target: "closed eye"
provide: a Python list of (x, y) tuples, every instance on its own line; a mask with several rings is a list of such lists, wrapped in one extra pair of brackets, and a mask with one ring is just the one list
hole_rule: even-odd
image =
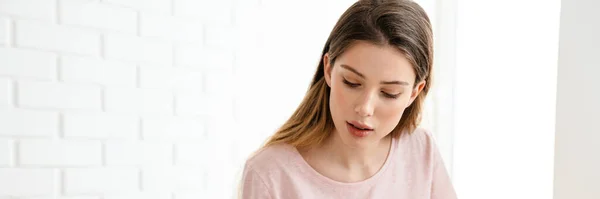
[(349, 81), (344, 78), (343, 81), (345, 84), (353, 88), (356, 87), (360, 86), (360, 84), (356, 83), (349, 82)]
[(402, 93), (394, 94), (390, 94), (382, 91), (383, 95), (388, 98), (395, 99), (399, 97)]
[[(394, 94), (392, 94), (382, 91), (381, 92), (385, 98), (395, 99), (399, 97), (402, 93)], [(361, 85), (357, 83), (353, 83), (344, 78), (343, 80), (344, 84), (345, 84), (352, 88), (355, 88)]]

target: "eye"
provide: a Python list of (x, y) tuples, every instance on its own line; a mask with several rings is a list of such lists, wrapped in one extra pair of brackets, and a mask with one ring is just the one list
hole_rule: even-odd
[(395, 99), (399, 97), (402, 93), (394, 94), (390, 94), (382, 91), (382, 93), (386, 98)]
[(343, 81), (344, 83), (350, 87), (352, 87), (352, 88), (360, 86), (360, 84), (356, 83), (349, 82), (349, 81), (344, 78)]

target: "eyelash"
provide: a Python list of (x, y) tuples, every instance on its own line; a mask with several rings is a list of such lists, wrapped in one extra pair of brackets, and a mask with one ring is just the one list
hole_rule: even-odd
[[(347, 80), (344, 77), (343, 81), (345, 84), (351, 88), (354, 88), (360, 86), (360, 84), (352, 83)], [(382, 94), (386, 97), (391, 99), (395, 99), (398, 98), (401, 93), (399, 94), (393, 95), (382, 91)]]

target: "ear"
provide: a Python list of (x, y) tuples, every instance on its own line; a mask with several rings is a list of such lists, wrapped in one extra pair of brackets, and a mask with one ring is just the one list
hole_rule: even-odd
[(407, 105), (407, 107), (409, 107), (419, 95), (421, 91), (422, 91), (426, 84), (426, 82), (427, 81), (423, 80), (412, 90), (409, 102)]
[(329, 54), (327, 53), (325, 53), (324, 57), (323, 55), (324, 69), (324, 77), (326, 82), (329, 87), (331, 87), (331, 73), (332, 69), (330, 63)]

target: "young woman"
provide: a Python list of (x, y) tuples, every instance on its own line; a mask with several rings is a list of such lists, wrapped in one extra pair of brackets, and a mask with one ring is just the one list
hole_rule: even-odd
[(432, 30), (428, 16), (418, 4), (408, 0), (360, 0), (351, 6), (340, 18), (326, 41), (319, 64), (306, 96), (289, 120), (268, 140), (266, 144), (246, 161), (241, 182), (241, 198), (248, 199), (344, 198), (455, 199), (456, 195), (441, 157), (430, 132), (418, 127), (424, 100), (430, 88), (433, 58)]

